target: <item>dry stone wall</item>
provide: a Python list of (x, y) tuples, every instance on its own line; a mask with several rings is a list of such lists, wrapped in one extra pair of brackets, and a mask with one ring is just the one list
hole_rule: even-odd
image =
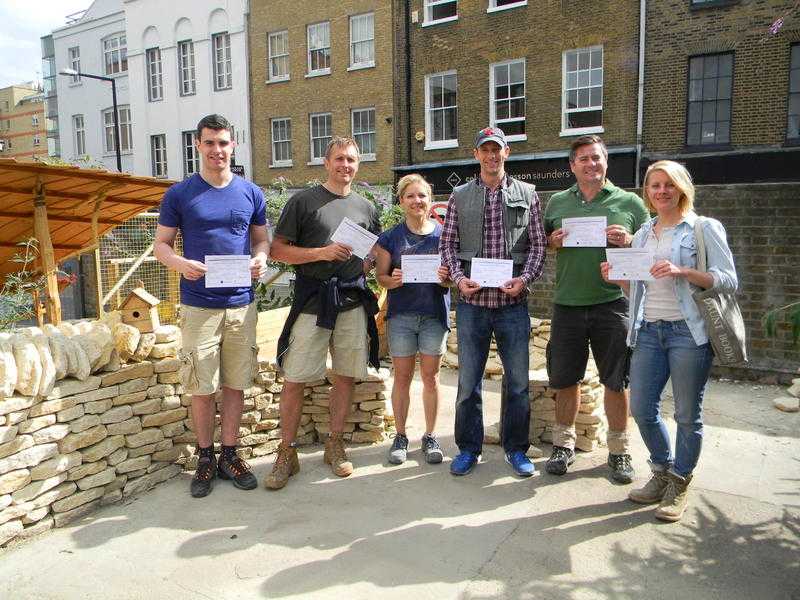
[[(191, 425), (191, 399), (183, 390), (184, 363), (177, 355), (180, 344), (175, 327), (137, 336), (112, 318), (103, 322), (64, 324), (59, 328), (26, 328), (0, 337), (0, 545), (34, 536), (51, 528), (64, 526), (100, 507), (143, 492), (185, 470), (195, 468), (194, 444), (196, 440)], [(280, 441), (279, 400), (283, 382), (272, 361), (261, 361), (252, 387), (245, 391), (245, 408), (239, 433), (239, 454), (245, 458), (264, 456), (275, 451)], [(387, 370), (371, 371), (367, 379), (356, 383), (354, 399), (347, 421), (346, 437), (353, 442), (380, 442), (391, 421), (385, 417)], [(326, 379), (307, 385), (298, 442), (314, 443), (327, 433), (330, 383)], [(219, 416), (214, 439), (219, 442)]]
[[(555, 423), (555, 389), (550, 387), (546, 367), (545, 351), (550, 338), (550, 321), (531, 317), (531, 334), (529, 342), (529, 391), (531, 406), (530, 441), (534, 445), (544, 442), (552, 444), (552, 430)], [(580, 405), (576, 423), (577, 442), (576, 447), (580, 450), (591, 452), (606, 443), (607, 422), (603, 407), (603, 387), (599, 380), (595, 363), (590, 355), (585, 375), (580, 385)], [(450, 315), (451, 330), (447, 343), (447, 350), (442, 363), (447, 367), (458, 368), (458, 354), (457, 335), (454, 312)], [(497, 353), (496, 342), (492, 340), (484, 378), (489, 379), (502, 379), (503, 369)]]

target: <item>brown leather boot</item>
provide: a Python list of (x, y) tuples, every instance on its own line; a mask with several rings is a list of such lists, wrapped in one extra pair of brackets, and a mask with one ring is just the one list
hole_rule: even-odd
[(668, 480), (668, 485), (663, 498), (660, 504), (655, 511), (655, 517), (661, 521), (675, 522), (681, 519), (688, 505), (688, 491), (689, 485), (692, 479), (691, 475), (684, 478), (670, 471), (665, 474)]
[(353, 465), (349, 460), (346, 453), (342, 433), (337, 433), (331, 432), (325, 443), (324, 459), (325, 463), (330, 465), (334, 474), (340, 477), (346, 477), (352, 474), (353, 470)]
[(669, 481), (664, 470), (660, 471), (653, 469), (651, 478), (643, 487), (633, 489), (629, 491), (628, 498), (634, 502), (642, 504), (651, 504), (661, 502), (666, 492)]
[(282, 488), (287, 484), (289, 477), (299, 472), (300, 467), (296, 448), (286, 444), (282, 441), (278, 448), (273, 468), (271, 472), (264, 481), (264, 486), (269, 489), (277, 490)]

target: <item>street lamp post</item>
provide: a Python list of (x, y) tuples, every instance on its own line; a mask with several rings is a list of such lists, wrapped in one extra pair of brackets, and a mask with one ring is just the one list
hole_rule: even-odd
[(118, 111), (116, 87), (116, 82), (114, 78), (80, 72), (76, 70), (68, 68), (59, 70), (59, 74), (71, 76), (77, 76), (95, 79), (110, 82), (112, 88), (113, 120), (115, 148), (117, 168), (118, 172), (122, 172), (120, 140), (120, 134), (118, 118)]

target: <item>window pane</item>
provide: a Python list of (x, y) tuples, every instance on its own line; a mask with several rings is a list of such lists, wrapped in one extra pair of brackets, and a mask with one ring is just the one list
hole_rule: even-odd
[(603, 81), (602, 80), (602, 76), (603, 72), (602, 69), (592, 69), (591, 72), (591, 82), (590, 80), (591, 85), (602, 85)]
[(499, 119), (504, 119), (509, 118), (509, 102), (507, 101), (497, 102), (496, 109), (496, 113), (497, 111), (496, 118)]
[(716, 117), (717, 121), (730, 121), (731, 113), (730, 115), (731, 103), (729, 100), (724, 100), (716, 102)]
[(590, 79), (590, 72), (587, 70), (583, 70), (578, 72), (578, 87), (585, 87), (589, 85)]
[(572, 109), (578, 107), (578, 94), (577, 90), (572, 90), (567, 93), (567, 104), (568, 108)]
[(704, 102), (702, 110), (702, 121), (705, 122), (716, 121), (716, 103), (712, 102)]
[[(790, 93), (800, 92), (800, 67), (791, 71), (790, 78)], [(798, 63), (800, 63), (800, 59), (798, 59)]]
[(700, 79), (703, 74), (703, 57), (695, 57), (690, 60), (690, 79)]
[(800, 114), (800, 94), (792, 94), (789, 99), (788, 108), (788, 113), (794, 115)]
[(516, 99), (511, 101), (510, 106), (511, 106), (510, 115), (512, 117), (525, 118), (525, 99)]
[(717, 125), (716, 132), (716, 143), (729, 143), (730, 139), (729, 132), (730, 134), (730, 124), (727, 122), (722, 122)]
[(585, 51), (581, 51), (578, 55), (578, 69), (586, 69), (590, 68), (590, 58), (589, 53)]
[(525, 76), (525, 64), (521, 61), (511, 63), (510, 68), (509, 81), (519, 83), (524, 82)]
[(567, 72), (567, 89), (575, 89), (577, 86), (577, 71), (573, 72)]
[(715, 55), (713, 56), (705, 56), (704, 64), (703, 77), (716, 77), (718, 73), (718, 69), (719, 57)]
[(597, 50), (592, 50), (591, 55), (591, 68), (602, 68), (602, 49), (595, 49)]
[(688, 126), (687, 137), (687, 145), (700, 145), (700, 127), (699, 123), (695, 124), (691, 124)]
[(733, 54), (724, 54), (717, 57), (718, 61), (718, 76), (732, 76), (732, 66)]
[(713, 122), (703, 122), (701, 126), (701, 143), (704, 144), (715, 143), (715, 138), (716, 124)]
[(568, 52), (566, 56), (566, 65), (567, 71), (577, 71), (577, 52)]
[(590, 106), (600, 106), (602, 103), (602, 88), (598, 87), (590, 88)]
[(581, 108), (590, 107), (590, 89), (579, 89), (578, 92), (578, 107)]
[(445, 124), (445, 129), (446, 139), (457, 139), (457, 110), (453, 108), (446, 111)]
[(494, 67), (495, 73), (495, 84), (498, 86), (507, 84), (509, 80), (509, 70), (508, 65), (499, 65)]
[(716, 81), (712, 79), (710, 80), (706, 79), (703, 83), (703, 100), (712, 100), (716, 99), (717, 95), (717, 90)]
[(496, 90), (496, 99), (501, 100), (501, 99), (505, 99), (509, 97), (509, 89), (507, 86), (503, 85), (504, 86), (497, 87)]
[(569, 113), (568, 117), (568, 126), (571, 128), (577, 128), (597, 126), (602, 125), (601, 118), (602, 120), (602, 111), (586, 111), (582, 112)]
[(433, 141), (439, 141), (445, 139), (444, 132), (444, 111), (440, 110), (437, 110), (432, 113)]
[(510, 97), (519, 97), (524, 96), (525, 92), (524, 88), (524, 84), (520, 83), (516, 84), (512, 84), (510, 90)]
[(702, 103), (697, 102), (693, 102), (689, 104), (688, 121), (690, 123), (697, 123), (701, 122), (702, 108)]
[(717, 98), (724, 99), (731, 98), (732, 77), (720, 77), (717, 81)]
[(456, 101), (457, 79), (455, 74), (451, 74), (444, 77), (443, 85), (444, 99), (445, 106), (456, 106)]
[(525, 120), (519, 120), (517, 121), (511, 121), (503, 123), (501, 128), (507, 136), (514, 135), (520, 135), (525, 134)]
[(698, 80), (694, 80), (690, 82), (689, 93), (689, 100), (692, 101), (700, 100), (702, 97), (702, 93), (703, 83), (702, 78)]
[(792, 138), (796, 138), (800, 137), (800, 115), (792, 115), (788, 117), (787, 137)]

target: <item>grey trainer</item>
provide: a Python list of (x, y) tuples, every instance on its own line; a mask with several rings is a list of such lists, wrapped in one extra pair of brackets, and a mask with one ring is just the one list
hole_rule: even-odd
[(403, 463), (407, 460), (408, 443), (408, 439), (406, 435), (399, 433), (395, 435), (394, 441), (388, 455), (388, 461), (389, 463), (398, 465)]
[(426, 462), (430, 464), (438, 464), (442, 462), (443, 458), (443, 452), (437, 440), (433, 435), (424, 434), (421, 441), (422, 451), (425, 457)]

